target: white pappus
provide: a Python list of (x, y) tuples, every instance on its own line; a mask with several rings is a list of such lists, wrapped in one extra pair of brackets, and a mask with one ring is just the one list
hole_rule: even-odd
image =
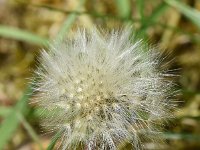
[(119, 148), (127, 143), (131, 144), (133, 149), (140, 149), (144, 148), (144, 143), (151, 139), (155, 143), (154, 136), (160, 132), (158, 120), (169, 118), (171, 115), (170, 111), (173, 107), (170, 90), (172, 89), (173, 85), (172, 81), (166, 78), (169, 74), (164, 70), (158, 69), (161, 65), (160, 56), (157, 52), (143, 41), (134, 39), (132, 35), (132, 28), (127, 27), (120, 30), (114, 30), (110, 32), (99, 31), (98, 29), (94, 28), (90, 30), (81, 29), (75, 34), (74, 38), (68, 38), (57, 43), (55, 42), (50, 46), (48, 51), (42, 51), (40, 61), (40, 65), (36, 71), (38, 79), (34, 90), (35, 94), (34, 101), (37, 101), (38, 105), (51, 114), (51, 117), (46, 117), (45, 121), (45, 125), (53, 129), (62, 130), (61, 149), (66, 149), (70, 150), (80, 148), (90, 150), (102, 149), (115, 150)]

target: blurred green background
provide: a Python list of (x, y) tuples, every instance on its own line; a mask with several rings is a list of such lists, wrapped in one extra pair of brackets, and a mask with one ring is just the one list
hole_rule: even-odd
[[(163, 149), (182, 150), (196, 150), (200, 149), (200, 0), (0, 0), (0, 149), (11, 150), (33, 150), (46, 149), (50, 143), (55, 144), (51, 140), (52, 134), (46, 134), (41, 131), (45, 131), (39, 124), (40, 112), (30, 104), (31, 92), (29, 80), (33, 75), (33, 71), (36, 66), (36, 61), (41, 49), (46, 47), (49, 40), (62, 37), (72, 29), (76, 30), (77, 27), (82, 26), (86, 28), (90, 28), (95, 25), (104, 28), (116, 28), (130, 23), (136, 31), (138, 35), (147, 40), (152, 44), (154, 44), (165, 54), (174, 59), (169, 65), (170, 69), (178, 69), (175, 74), (180, 75), (175, 79), (180, 91), (176, 98), (179, 102), (177, 111), (174, 112), (175, 118), (165, 126), (166, 129), (162, 135), (167, 144), (163, 146)], [(150, 145), (148, 149), (157, 149)]]

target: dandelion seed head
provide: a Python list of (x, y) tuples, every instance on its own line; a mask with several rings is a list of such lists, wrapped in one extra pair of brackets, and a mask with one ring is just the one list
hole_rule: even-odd
[(170, 117), (171, 106), (170, 91), (173, 85), (171, 81), (164, 78), (168, 75), (165, 70), (158, 69), (160, 65), (158, 54), (151, 47), (145, 48), (145, 43), (141, 40), (131, 40), (131, 28), (126, 28), (120, 31), (113, 31), (109, 33), (101, 33), (96, 28), (89, 31), (83, 30), (79, 30), (73, 39), (68, 38), (58, 43), (53, 43), (48, 51), (42, 51), (40, 63), (42, 64), (36, 72), (40, 80), (36, 85), (35, 92), (37, 93), (35, 98), (38, 102), (40, 106), (49, 111), (54, 112), (52, 117), (47, 118), (46, 125), (57, 128), (63, 131), (62, 149), (76, 149), (80, 143), (83, 143), (85, 149), (105, 149), (114, 150), (118, 148), (120, 143), (127, 141), (132, 144), (135, 149), (142, 148), (143, 143), (141, 141), (140, 134), (144, 135), (148, 137), (146, 133), (158, 133), (157, 128), (153, 126), (157, 120)]

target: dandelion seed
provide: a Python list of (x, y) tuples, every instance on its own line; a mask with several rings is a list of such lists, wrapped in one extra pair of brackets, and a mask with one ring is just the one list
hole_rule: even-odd
[(96, 28), (89, 31), (81, 30), (77, 33), (74, 39), (67, 38), (66, 40), (59, 43), (55, 43), (50, 46), (50, 50), (42, 52), (41, 61), (41, 66), (36, 73), (40, 79), (35, 88), (36, 95), (36, 99), (43, 108), (53, 112), (53, 117), (47, 118), (46, 125), (51, 127), (58, 128), (58, 130), (64, 130), (63, 135), (61, 148), (70, 150), (77, 149), (81, 144), (83, 149), (91, 150), (100, 149), (114, 150), (127, 142), (132, 144), (133, 149), (142, 149), (145, 142), (149, 140), (156, 141), (153, 137), (159, 132), (157, 125), (157, 120), (164, 119), (171, 116), (170, 111), (172, 108), (170, 96), (170, 91), (172, 87), (172, 82), (164, 78), (170, 75), (163, 72), (167, 70), (158, 70), (160, 65), (158, 56), (153, 49), (147, 48), (142, 40), (137, 41), (131, 40), (131, 29), (125, 28), (124, 30), (118, 31), (114, 31), (111, 33), (100, 33)]

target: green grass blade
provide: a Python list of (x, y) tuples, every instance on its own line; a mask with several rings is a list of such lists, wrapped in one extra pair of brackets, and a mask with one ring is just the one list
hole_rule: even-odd
[(130, 18), (131, 14), (131, 4), (130, 0), (115, 0), (119, 14), (120, 17), (125, 18)]
[(60, 131), (56, 134), (54, 136), (52, 140), (47, 149), (48, 150), (53, 150), (55, 145), (57, 141), (61, 136), (61, 135), (63, 132), (63, 130)]
[(12, 110), (12, 108), (10, 107), (0, 106), (0, 117), (6, 117)]
[(136, 0), (136, 2), (137, 10), (139, 14), (142, 21), (143, 21), (144, 17), (144, 12), (145, 0)]
[[(148, 39), (146, 31), (146, 29), (154, 24), (157, 24), (157, 21), (160, 16), (161, 16), (168, 6), (166, 3), (162, 2), (153, 10), (154, 11), (150, 14), (152, 15), (146, 16), (143, 18), (142, 17), (140, 24), (141, 22), (141, 26), (140, 28), (136, 33), (138, 37), (146, 40)], [(140, 5), (142, 5), (141, 3)]]
[[(59, 41), (63, 39), (66, 34), (66, 33), (70, 28), (73, 24), (78, 16), (78, 14), (76, 13), (71, 13), (67, 18), (63, 24), (56, 38), (57, 41)], [(78, 11), (84, 4), (85, 2), (85, 0), (81, 0), (79, 5), (76, 10)]]
[(166, 132), (168, 133), (164, 133), (160, 134), (161, 137), (165, 139), (177, 140), (181, 140), (196, 141), (200, 141), (200, 135), (195, 134), (183, 133), (174, 133)]
[(40, 150), (43, 150), (42, 143), (41, 145), (40, 139), (34, 130), (24, 117), (24, 116), (19, 113), (18, 112), (18, 116), (19, 120), (23, 123), (22, 124), (27, 131), (28, 133), (31, 137), (38, 145)]
[(18, 29), (14, 27), (9, 27), (4, 25), (0, 25), (0, 36), (8, 38), (10, 38), (18, 40), (27, 42), (32, 43), (38, 45), (46, 46), (48, 44), (48, 40), (44, 38), (31, 33), (23, 30)]
[(32, 90), (30, 86), (25, 92), (21, 99), (19, 101), (14, 108), (10, 113), (5, 119), (0, 126), (0, 149), (3, 149), (5, 145), (12, 137), (14, 133), (19, 125), (20, 121), (17, 114), (20, 113), (24, 115), (27, 115), (28, 111), (27, 104), (27, 102), (32, 92)]
[(168, 6), (166, 3), (162, 2), (153, 10), (153, 11), (151, 15), (145, 18), (145, 19), (142, 23), (140, 31), (143, 31), (147, 29), (150, 25), (154, 24), (157, 20), (163, 13), (167, 8)]
[(200, 29), (200, 11), (197, 10), (192, 8), (189, 6), (180, 1), (176, 0), (165, 0), (166, 3), (180, 11), (180, 12), (184, 15), (192, 22)]

